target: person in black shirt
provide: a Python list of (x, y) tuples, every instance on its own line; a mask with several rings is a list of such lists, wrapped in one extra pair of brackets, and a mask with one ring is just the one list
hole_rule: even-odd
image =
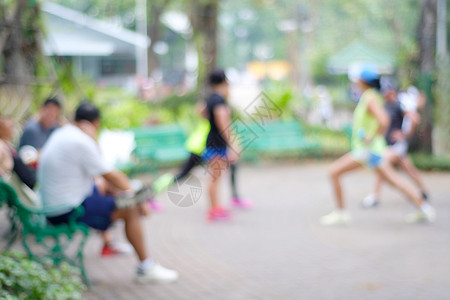
[[(420, 189), (423, 199), (427, 200), (428, 196), (423, 182), (418, 171), (407, 154), (408, 146), (408, 139), (412, 136), (420, 118), (417, 112), (406, 110), (398, 99), (397, 90), (393, 84), (388, 84), (383, 89), (383, 93), (385, 100), (385, 108), (390, 118), (391, 122), (385, 137), (389, 147), (386, 153), (385, 159), (392, 164), (397, 165), (406, 171)], [(365, 197), (362, 202), (362, 206), (367, 208), (375, 206), (379, 204), (379, 201), (383, 179), (378, 176), (375, 186), (374, 193)], [(404, 123), (405, 119), (408, 119), (412, 125), (405, 129)]]
[(211, 221), (229, 219), (229, 212), (220, 205), (218, 199), (218, 189), (221, 176), (223, 171), (227, 169), (231, 162), (236, 162), (238, 152), (235, 145), (231, 145), (230, 137), (231, 133), (231, 126), (230, 110), (226, 102), (229, 92), (229, 86), (227, 79), (223, 70), (213, 70), (208, 77), (208, 83), (211, 89), (211, 93), (206, 100), (206, 107), (208, 119), (210, 123), (210, 131), (207, 138), (206, 148), (202, 156), (203, 160), (208, 162), (208, 167), (211, 177), (209, 183), (209, 191), (210, 209), (207, 215), (207, 219)]

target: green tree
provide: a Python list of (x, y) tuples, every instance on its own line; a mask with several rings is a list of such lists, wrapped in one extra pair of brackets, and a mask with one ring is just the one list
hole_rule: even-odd
[(11, 116), (17, 120), (22, 119), (29, 108), (32, 98), (30, 88), (32, 84), (36, 84), (36, 78), (39, 62), (41, 58), (40, 51), (41, 36), (40, 15), (40, 10), (39, 5), (36, 1), (22, 0), (13, 1), (8, 0), (0, 2), (0, 111)]

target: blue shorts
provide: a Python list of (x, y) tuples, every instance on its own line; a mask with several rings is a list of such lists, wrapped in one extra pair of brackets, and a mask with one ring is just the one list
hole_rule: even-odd
[(356, 150), (352, 150), (351, 155), (354, 160), (367, 167), (371, 169), (376, 169), (382, 165), (384, 161), (382, 156), (380, 154), (374, 153), (367, 149), (358, 149)]
[[(76, 219), (77, 222), (86, 224), (90, 227), (103, 231), (109, 228), (112, 222), (112, 214), (116, 208), (115, 204), (115, 200), (113, 196), (109, 195), (101, 195), (98, 190), (94, 184), (93, 193), (85, 199), (81, 205), (82, 205), (85, 211), (84, 215)], [(73, 210), (65, 214), (58, 216), (50, 217), (46, 217), (51, 224), (55, 225), (63, 223), (68, 223), (70, 217), (74, 210)]]
[(224, 158), (226, 158), (227, 154), (227, 148), (206, 148), (202, 155), (202, 160), (208, 162), (217, 157)]

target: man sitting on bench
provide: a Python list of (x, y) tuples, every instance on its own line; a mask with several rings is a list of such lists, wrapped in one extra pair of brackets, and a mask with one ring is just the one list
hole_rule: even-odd
[(155, 262), (147, 253), (143, 236), (139, 208), (135, 206), (127, 209), (116, 209), (114, 196), (101, 194), (94, 183), (94, 178), (101, 176), (105, 182), (113, 187), (122, 194), (134, 195), (135, 191), (131, 188), (129, 179), (122, 173), (107, 165), (102, 158), (96, 139), (100, 125), (100, 111), (90, 103), (85, 102), (78, 107), (75, 114), (75, 122), (65, 125), (54, 132), (42, 150), (38, 171), (39, 192), (45, 209), (49, 211), (47, 218), (52, 224), (66, 223), (76, 207), (82, 205), (85, 211), (84, 215), (76, 220), (93, 228), (104, 231), (117, 219), (123, 219), (125, 223), (125, 232), (139, 259), (140, 263), (137, 269), (136, 281), (140, 283), (152, 282), (171, 282), (178, 278), (178, 272), (166, 268)]

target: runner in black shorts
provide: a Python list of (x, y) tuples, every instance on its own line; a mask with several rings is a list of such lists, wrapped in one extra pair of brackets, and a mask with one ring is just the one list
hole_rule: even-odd
[(219, 203), (218, 196), (218, 190), (222, 172), (229, 166), (230, 162), (235, 162), (237, 159), (235, 151), (228, 151), (228, 147), (231, 146), (230, 141), (231, 122), (230, 114), (230, 110), (226, 102), (229, 92), (229, 86), (227, 79), (223, 70), (213, 70), (208, 77), (208, 82), (211, 89), (211, 93), (206, 100), (206, 108), (208, 115), (208, 119), (210, 123), (210, 130), (207, 139), (206, 148), (202, 156), (203, 160), (207, 161), (210, 175), (209, 188), (209, 192), (210, 208), (207, 215), (207, 219), (211, 221), (218, 220), (225, 220), (229, 218), (229, 212), (222, 207)]

